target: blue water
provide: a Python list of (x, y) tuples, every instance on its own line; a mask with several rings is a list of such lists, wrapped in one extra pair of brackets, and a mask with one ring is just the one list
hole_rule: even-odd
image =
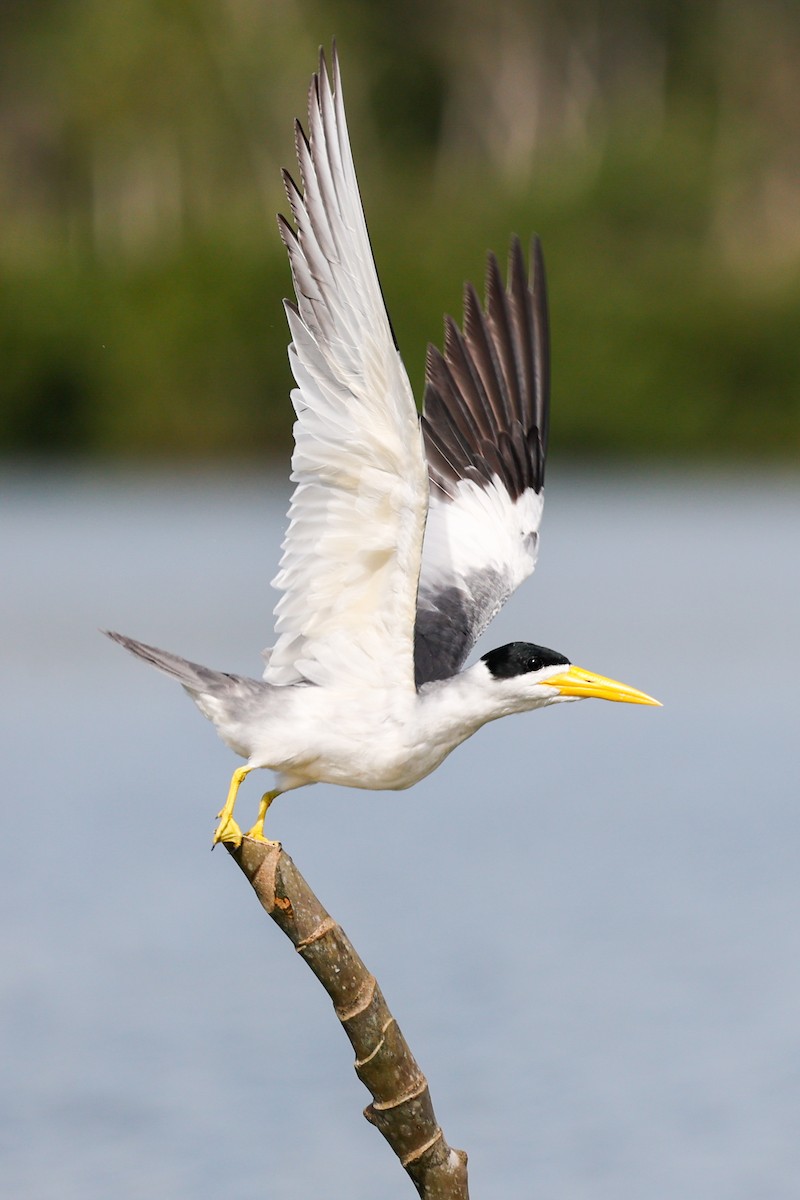
[[(407, 793), (375, 795), (318, 786), (283, 798), (270, 813), (270, 826), (373, 969), (427, 1076), (447, 1139), (469, 1151), (472, 1195), (527, 1200), (796, 1200), (800, 1186), (800, 829), (798, 729), (800, 478), (582, 473), (553, 471), (537, 575), (494, 624), (482, 649), (522, 636), (659, 696), (663, 710), (595, 703), (570, 705), (493, 724), (454, 754), (435, 775)], [(226, 669), (255, 672), (271, 633), (271, 595), (287, 493), (253, 475), (7, 471), (0, 490), (3, 830), (0, 853), (4, 916), (0, 962), (0, 1191), (19, 1200), (218, 1200), (404, 1197), (414, 1192), (378, 1134), (359, 1116), (368, 1096), (351, 1070), (352, 1053), (317, 983), (262, 911), (224, 851), (209, 853), (211, 831), (235, 761), (179, 690), (97, 635), (107, 625)], [(245, 821), (268, 777), (247, 780), (240, 804)]]

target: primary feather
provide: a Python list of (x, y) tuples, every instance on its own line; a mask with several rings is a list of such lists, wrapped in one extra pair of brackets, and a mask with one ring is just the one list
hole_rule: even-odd
[(413, 641), (419, 564), (428, 497), (425, 461), (415, 405), (407, 376), (394, 342), (373, 260), (347, 133), (338, 63), (334, 54), (332, 87), (324, 56), (309, 92), (309, 136), (297, 125), (296, 144), (303, 191), (285, 174), (296, 231), (282, 218), (279, 224), (289, 256), (298, 304), (286, 306), (291, 334), (290, 361), (297, 385), (291, 396), (297, 414), (292, 472), (295, 488), (276, 586), (283, 594), (275, 609), (278, 638), (266, 661), (265, 680), (279, 686), (303, 681), (321, 685), (349, 682), (355, 688), (414, 688)]

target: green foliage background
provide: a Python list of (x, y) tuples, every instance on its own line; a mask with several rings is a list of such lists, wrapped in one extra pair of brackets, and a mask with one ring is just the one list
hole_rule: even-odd
[(460, 316), (462, 280), (482, 277), (485, 249), (504, 251), (510, 231), (541, 234), (549, 268), (554, 349), (554, 448), (558, 451), (796, 458), (800, 441), (800, 4), (730, 0), (495, 0), (410, 0), (405, 4), (310, 0), (5, 0), (0, 11), (0, 449), (11, 453), (201, 456), (285, 453), (291, 426), (285, 323), (279, 301), (291, 284), (273, 213), (285, 208), (278, 168), (293, 165), (292, 118), (305, 112), (305, 91), (321, 43), (338, 37), (355, 156), (383, 287), (413, 384), (420, 395), (426, 341), (440, 341), (443, 310)]

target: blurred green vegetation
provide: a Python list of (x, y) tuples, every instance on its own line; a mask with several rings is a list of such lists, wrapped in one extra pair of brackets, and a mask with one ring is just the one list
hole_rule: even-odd
[(291, 423), (285, 323), (280, 303), (291, 284), (273, 213), (284, 208), (278, 167), (293, 164), (292, 118), (301, 114), (319, 43), (338, 37), (355, 159), (384, 290), (414, 389), (420, 394), (426, 341), (440, 342), (443, 310), (460, 317), (462, 281), (481, 278), (486, 248), (504, 253), (510, 231), (541, 234), (549, 267), (554, 353), (554, 448), (557, 452), (796, 457), (800, 439), (800, 7), (790, 0), (608, 0), (458, 0), (371, 4), (361, 0), (136, 0), (5, 0), (0, 5), (0, 449), (6, 452), (196, 456), (286, 453)]

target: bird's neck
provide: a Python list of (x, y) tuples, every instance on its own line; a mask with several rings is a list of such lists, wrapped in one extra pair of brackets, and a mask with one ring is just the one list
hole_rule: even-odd
[(426, 685), (420, 692), (420, 717), (429, 729), (434, 730), (444, 740), (455, 740), (455, 744), (466, 739), (488, 722), (535, 706), (530, 700), (507, 689), (498, 688), (490, 676), (483, 662), (479, 662), (458, 675), (451, 678)]

